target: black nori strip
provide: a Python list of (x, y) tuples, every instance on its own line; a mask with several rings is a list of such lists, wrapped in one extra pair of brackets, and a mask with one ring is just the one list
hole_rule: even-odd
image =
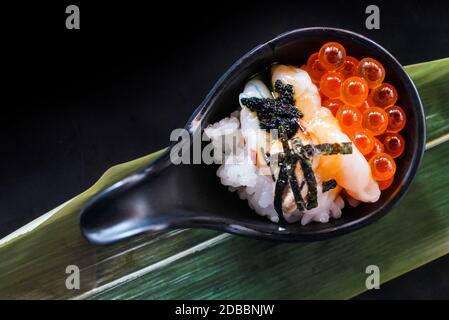
[(314, 147), (312, 145), (308, 145), (304, 146), (299, 138), (294, 138), (291, 142), (293, 149), (288, 148), (288, 143), (284, 142), (291, 154), (292, 152), (295, 156), (294, 158), (292, 154), (292, 161), (299, 161), (306, 182), (308, 187), (306, 199), (306, 208), (309, 210), (318, 206), (317, 197), (317, 184), (315, 175), (309, 157), (310, 157), (307, 146), (310, 146), (309, 149)]
[(298, 210), (304, 211), (305, 206), (305, 202), (301, 194), (301, 188), (299, 186), (296, 175), (295, 170), (296, 165), (296, 161), (291, 149), (286, 138), (286, 135), (282, 127), (279, 127), (279, 134), (283, 147), (285, 155), (285, 160), (287, 164), (288, 172), (288, 178), (294, 197)]
[(307, 205), (306, 206), (307, 210), (313, 209), (318, 206), (317, 195), (317, 184), (315, 175), (311, 164), (310, 159), (304, 156), (299, 157), (299, 162), (304, 175), (304, 178), (307, 184), (308, 189), (307, 192), (306, 201)]
[(276, 181), (275, 176), (273, 170), (271, 166), (271, 162), (269, 156), (269, 154), (265, 152), (263, 148), (261, 148), (261, 151), (263, 155), (264, 160), (266, 163), (270, 171), (271, 175), (273, 181)]
[(326, 155), (347, 154), (351, 154), (352, 152), (352, 142), (345, 142), (343, 143), (327, 143), (315, 145), (314, 148), (315, 150), (314, 155), (319, 155), (317, 154)]
[(301, 194), (302, 187), (304, 186), (304, 180), (301, 185), (300, 187), (296, 176), (295, 170), (296, 164), (295, 162), (292, 166), (291, 172), (289, 175), (289, 180), (290, 184), (295, 200), (296, 206), (297, 204), (297, 209), (302, 212), (305, 208), (305, 202)]
[(283, 160), (280, 165), (280, 169), (278, 177), (276, 181), (275, 188), (274, 203), (274, 207), (278, 215), (279, 219), (279, 224), (282, 226), (286, 224), (285, 217), (284, 219), (282, 206), (283, 200), (283, 194), (288, 182), (288, 176), (286, 168), (286, 164)]
[[(325, 155), (348, 154), (352, 154), (352, 142), (345, 142), (343, 143), (328, 143), (313, 145), (307, 144), (309, 145), (300, 145), (305, 151), (308, 157), (311, 157), (315, 155)], [(295, 147), (298, 148), (298, 144), (295, 140)]]
[(322, 192), (324, 193), (330, 190), (335, 188), (337, 185), (336, 180), (332, 179), (322, 182)]

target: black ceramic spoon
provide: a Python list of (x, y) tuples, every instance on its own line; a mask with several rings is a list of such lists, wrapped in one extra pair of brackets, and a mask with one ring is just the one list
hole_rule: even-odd
[(397, 60), (378, 44), (358, 34), (348, 31), (330, 28), (308, 28), (291, 31), (257, 47), (242, 57), (222, 76), (190, 119), (186, 127), (192, 133), (193, 125), (201, 121), (200, 129), (227, 116), (238, 107), (238, 95), (243, 89), (245, 82), (252, 76), (264, 70), (273, 63), (300, 65), (304, 64), (310, 54), (317, 51), (326, 41), (337, 41), (344, 45), (349, 55), (357, 57), (372, 57), (380, 61), (386, 69), (386, 81), (394, 84), (398, 91), (399, 99), (398, 104), (402, 106), (407, 114), (407, 126), (404, 131), (407, 147), (403, 156), (398, 159), (394, 185), (383, 192), (379, 201), (373, 204), (365, 204), (353, 209), (345, 208), (342, 218), (325, 223), (312, 223), (303, 227), (299, 223), (289, 224), (283, 228), (258, 215), (248, 207), (247, 202), (240, 200), (236, 194), (229, 192), (216, 175), (217, 165), (172, 165), (168, 150), (158, 159), (147, 167), (131, 175), (95, 196), (83, 208), (80, 219), (81, 231), (89, 241), (99, 244), (109, 244), (141, 233), (174, 228), (197, 227), (217, 229), (237, 234), (287, 241), (309, 241), (322, 239), (351, 231), (376, 220), (388, 212), (406, 192), (416, 172), (424, 151), (425, 143), (425, 119), (422, 105), (416, 88)]

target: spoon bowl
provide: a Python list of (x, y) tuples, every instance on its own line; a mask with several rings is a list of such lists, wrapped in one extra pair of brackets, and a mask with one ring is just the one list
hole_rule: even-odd
[(385, 81), (394, 84), (399, 94), (398, 104), (405, 110), (408, 120), (403, 134), (407, 147), (401, 157), (397, 159), (397, 170), (394, 183), (389, 189), (383, 191), (380, 200), (371, 204), (362, 204), (355, 208), (345, 206), (341, 219), (334, 219), (326, 223), (313, 223), (303, 226), (299, 223), (288, 224), (283, 228), (256, 213), (234, 193), (229, 192), (216, 175), (217, 165), (187, 164), (174, 165), (170, 160), (170, 151), (174, 144), (160, 157), (146, 167), (132, 174), (93, 197), (82, 210), (80, 218), (80, 227), (87, 240), (97, 244), (108, 244), (147, 232), (158, 231), (171, 228), (188, 228), (197, 227), (215, 229), (241, 235), (286, 241), (314, 241), (346, 233), (371, 223), (383, 216), (395, 206), (408, 189), (416, 173), (425, 149), (425, 116), (419, 95), (413, 83), (398, 61), (380, 45), (359, 34), (345, 30), (321, 27), (294, 30), (283, 34), (251, 50), (231, 66), (218, 81), (187, 123), (186, 128), (191, 134), (227, 116), (238, 108), (238, 96), (249, 78), (265, 70), (274, 63), (303, 65), (310, 54), (317, 51), (324, 42), (339, 41), (353, 57), (373, 57), (382, 63), (386, 71)]

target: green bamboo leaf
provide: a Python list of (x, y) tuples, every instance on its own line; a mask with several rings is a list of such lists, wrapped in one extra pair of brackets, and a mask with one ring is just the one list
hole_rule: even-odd
[(101, 299), (346, 299), (365, 291), (366, 271), (367, 266), (374, 265), (379, 266), (381, 282), (388, 281), (425, 263), (449, 252), (449, 199), (447, 195), (447, 181), (444, 177), (447, 173), (449, 166), (443, 164), (449, 156), (449, 143), (444, 143), (428, 151), (419, 174), (410, 191), (398, 207), (381, 220), (357, 231), (344, 236), (319, 242), (300, 244), (277, 243), (233, 236), (225, 237), (208, 250), (204, 250), (149, 273), (133, 281), (96, 296)]
[[(445, 103), (449, 98), (449, 58), (406, 67), (423, 99), (427, 116), (428, 142), (433, 148), (426, 153), (424, 163), (410, 192), (397, 208), (381, 221), (349, 235), (323, 242), (308, 244), (277, 244), (237, 237), (208, 230), (180, 230), (137, 237), (127, 242), (105, 247), (92, 246), (83, 239), (79, 231), (78, 216), (80, 208), (93, 195), (155, 159), (160, 152), (114, 167), (107, 171), (97, 183), (82, 194), (0, 241), (0, 298), (130, 298), (238, 298), (274, 297), (321, 298), (348, 298), (364, 290), (364, 266), (371, 261), (378, 264), (382, 272), (382, 281), (386, 281), (449, 252), (449, 216), (443, 214), (449, 211), (445, 181), (448, 170), (449, 143), (445, 143), (449, 130), (449, 114)], [(81, 290), (69, 290), (65, 287), (66, 267), (72, 263), (81, 268)], [(426, 181), (433, 181), (431, 186)]]
[(406, 67), (406, 70), (413, 80), (418, 89), (424, 105), (426, 113), (427, 135), (427, 140), (430, 141), (443, 136), (449, 132), (449, 110), (448, 106), (449, 96), (449, 89), (448, 82), (441, 79), (448, 79), (449, 75), (449, 58), (447, 58), (428, 63), (424, 63), (413, 65)]

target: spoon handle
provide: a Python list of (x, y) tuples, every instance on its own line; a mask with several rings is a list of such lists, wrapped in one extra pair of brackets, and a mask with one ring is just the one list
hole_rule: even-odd
[(176, 167), (168, 164), (162, 159), (145, 170), (131, 175), (92, 199), (82, 210), (80, 218), (81, 231), (88, 241), (98, 244), (109, 244), (145, 232), (157, 231), (181, 225), (189, 221), (192, 217), (188, 210), (183, 210), (183, 199), (173, 195), (176, 191)]

